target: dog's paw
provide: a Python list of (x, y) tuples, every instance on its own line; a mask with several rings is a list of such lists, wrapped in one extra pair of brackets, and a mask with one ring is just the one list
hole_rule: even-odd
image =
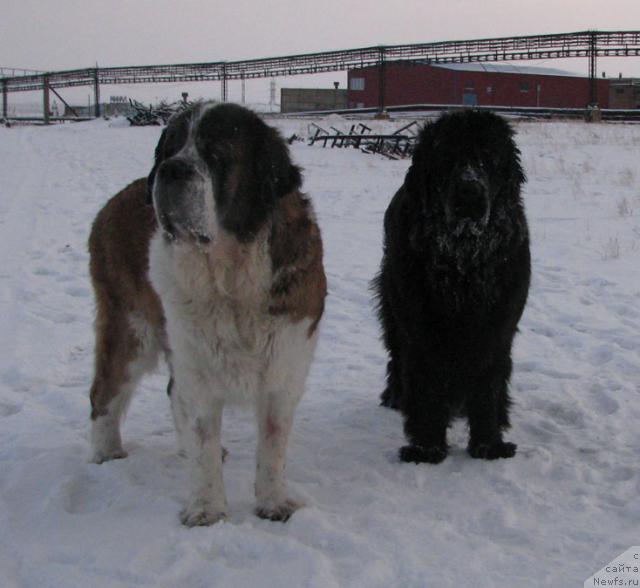
[(199, 501), (184, 508), (180, 514), (180, 520), (182, 524), (190, 528), (198, 526), (210, 526), (226, 518), (226, 512), (215, 508), (211, 505)]
[[(178, 449), (177, 451), (177, 455), (181, 458), (185, 458), (185, 460), (188, 456), (187, 451), (184, 449)], [(222, 447), (222, 459), (223, 463), (225, 462), (229, 453), (228, 450), (224, 447)]]
[(295, 511), (302, 505), (290, 499), (288, 499), (277, 505), (259, 506), (256, 507), (255, 514), (260, 518), (276, 522), (287, 522)]
[(516, 454), (517, 446), (516, 444), (508, 442), (498, 441), (499, 442), (487, 443), (480, 443), (468, 446), (468, 452), (471, 457), (479, 459), (495, 460), (501, 458), (511, 458)]
[(105, 462), (118, 459), (122, 459), (127, 458), (128, 454), (122, 447), (118, 448), (94, 450), (93, 454), (90, 460), (93, 463), (97, 464), (101, 464)]
[(407, 445), (400, 448), (399, 453), (400, 460), (404, 462), (415, 463), (427, 463), (436, 464), (442, 462), (447, 456), (447, 448), (445, 447), (436, 445), (428, 447), (424, 447), (416, 445)]

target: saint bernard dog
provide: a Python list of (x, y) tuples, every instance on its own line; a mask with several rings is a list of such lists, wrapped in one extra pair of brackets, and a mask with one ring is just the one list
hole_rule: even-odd
[(180, 518), (186, 526), (210, 525), (224, 518), (227, 508), (222, 474), (223, 452), (220, 437), (222, 410), (226, 402), (253, 402), (257, 411), (256, 515), (269, 520), (286, 521), (298, 506), (288, 495), (284, 469), (287, 446), (296, 406), (301, 397), (316, 344), (326, 291), (321, 235), (310, 201), (300, 192), (301, 178), (280, 135), (252, 112), (238, 105), (200, 103), (172, 117), (155, 150), (155, 163), (148, 179), (138, 179), (108, 201), (95, 219), (89, 241), (91, 277), (96, 299), (95, 377), (91, 389), (91, 438), (94, 463), (126, 457), (120, 437), (120, 423), (140, 377), (155, 367), (160, 356), (167, 358), (171, 376), (168, 389), (179, 442), (190, 462), (190, 495)]

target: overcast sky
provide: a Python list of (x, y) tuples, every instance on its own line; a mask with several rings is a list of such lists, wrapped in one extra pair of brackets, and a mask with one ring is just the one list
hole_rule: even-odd
[(0, 66), (52, 70), (85, 67), (98, 63), (105, 66), (227, 60), (388, 44), (578, 31), (587, 29), (616, 30), (640, 30), (640, 0), (632, 0), (394, 0), (121, 0), (0, 0)]
[[(640, 0), (373, 0), (0, 0), (0, 67), (16, 67), (40, 70), (59, 70), (95, 66), (115, 66), (231, 60), (370, 46), (518, 35), (570, 32), (589, 29), (610, 30), (640, 30)], [(601, 58), (598, 69), (614, 76), (621, 70), (625, 75), (640, 76), (640, 57), (614, 61)], [(568, 62), (547, 62), (535, 64), (587, 72), (586, 59)]]

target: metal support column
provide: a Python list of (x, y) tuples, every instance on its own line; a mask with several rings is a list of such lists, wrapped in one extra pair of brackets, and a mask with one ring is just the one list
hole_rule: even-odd
[(44, 124), (47, 125), (50, 123), (50, 105), (49, 82), (49, 75), (44, 73), (43, 80), (43, 116)]
[(383, 115), (385, 111), (385, 76), (386, 72), (385, 55), (385, 48), (380, 46), (379, 51), (378, 73), (379, 81), (379, 102), (378, 106), (379, 110), (379, 115)]
[(3, 80), (2, 87), (3, 87), (2, 92), (3, 96), (2, 97), (2, 108), (3, 118), (6, 119), (8, 115), (8, 84), (7, 80)]
[(97, 67), (94, 71), (94, 114), (95, 118), (99, 118), (101, 116), (100, 107), (100, 96), (99, 75), (99, 71)]
[(590, 33), (589, 48), (589, 107), (597, 107), (598, 103), (597, 63), (597, 39), (595, 31)]
[(228, 102), (227, 101), (227, 85), (226, 68), (226, 64), (223, 64), (222, 67), (221, 90), (221, 101), (224, 103)]

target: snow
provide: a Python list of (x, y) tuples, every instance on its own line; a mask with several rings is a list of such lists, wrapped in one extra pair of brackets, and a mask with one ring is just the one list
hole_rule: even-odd
[[(450, 457), (438, 466), (401, 464), (395, 454), (403, 439), (400, 415), (377, 405), (386, 363), (368, 287), (380, 261), (382, 217), (387, 203), (402, 181), (409, 162), (294, 142), (292, 156), (304, 169), (305, 189), (313, 198), (324, 236), (329, 293), (319, 346), (289, 447), (288, 476), (293, 495), (307, 504), (286, 524), (266, 522), (253, 516), (254, 426), (252, 415), (236, 408), (226, 412), (223, 439), (230, 453), (224, 471), (230, 509), (228, 521), (208, 528), (185, 529), (177, 517), (186, 497), (187, 467), (177, 454), (166, 394), (166, 370), (146, 380), (133, 403), (123, 433), (128, 459), (97, 465), (88, 463), (89, 387), (92, 374), (92, 295), (88, 275), (86, 242), (91, 221), (106, 199), (132, 180), (147, 174), (160, 128), (129, 128), (113, 120), (62, 126), (0, 128), (0, 583), (1, 587), (273, 587), (576, 586), (635, 543), (640, 522), (640, 263), (640, 126), (545, 122), (515, 124), (529, 181), (524, 193), (532, 236), (533, 284), (514, 352), (513, 427), (507, 438), (520, 446), (515, 459), (487, 462), (470, 459), (465, 452), (466, 428), (462, 422), (452, 428)], [(286, 135), (305, 135), (309, 120), (269, 118)], [(334, 118), (314, 122), (347, 130), (352, 122)], [(399, 127), (409, 120), (367, 124)]]

